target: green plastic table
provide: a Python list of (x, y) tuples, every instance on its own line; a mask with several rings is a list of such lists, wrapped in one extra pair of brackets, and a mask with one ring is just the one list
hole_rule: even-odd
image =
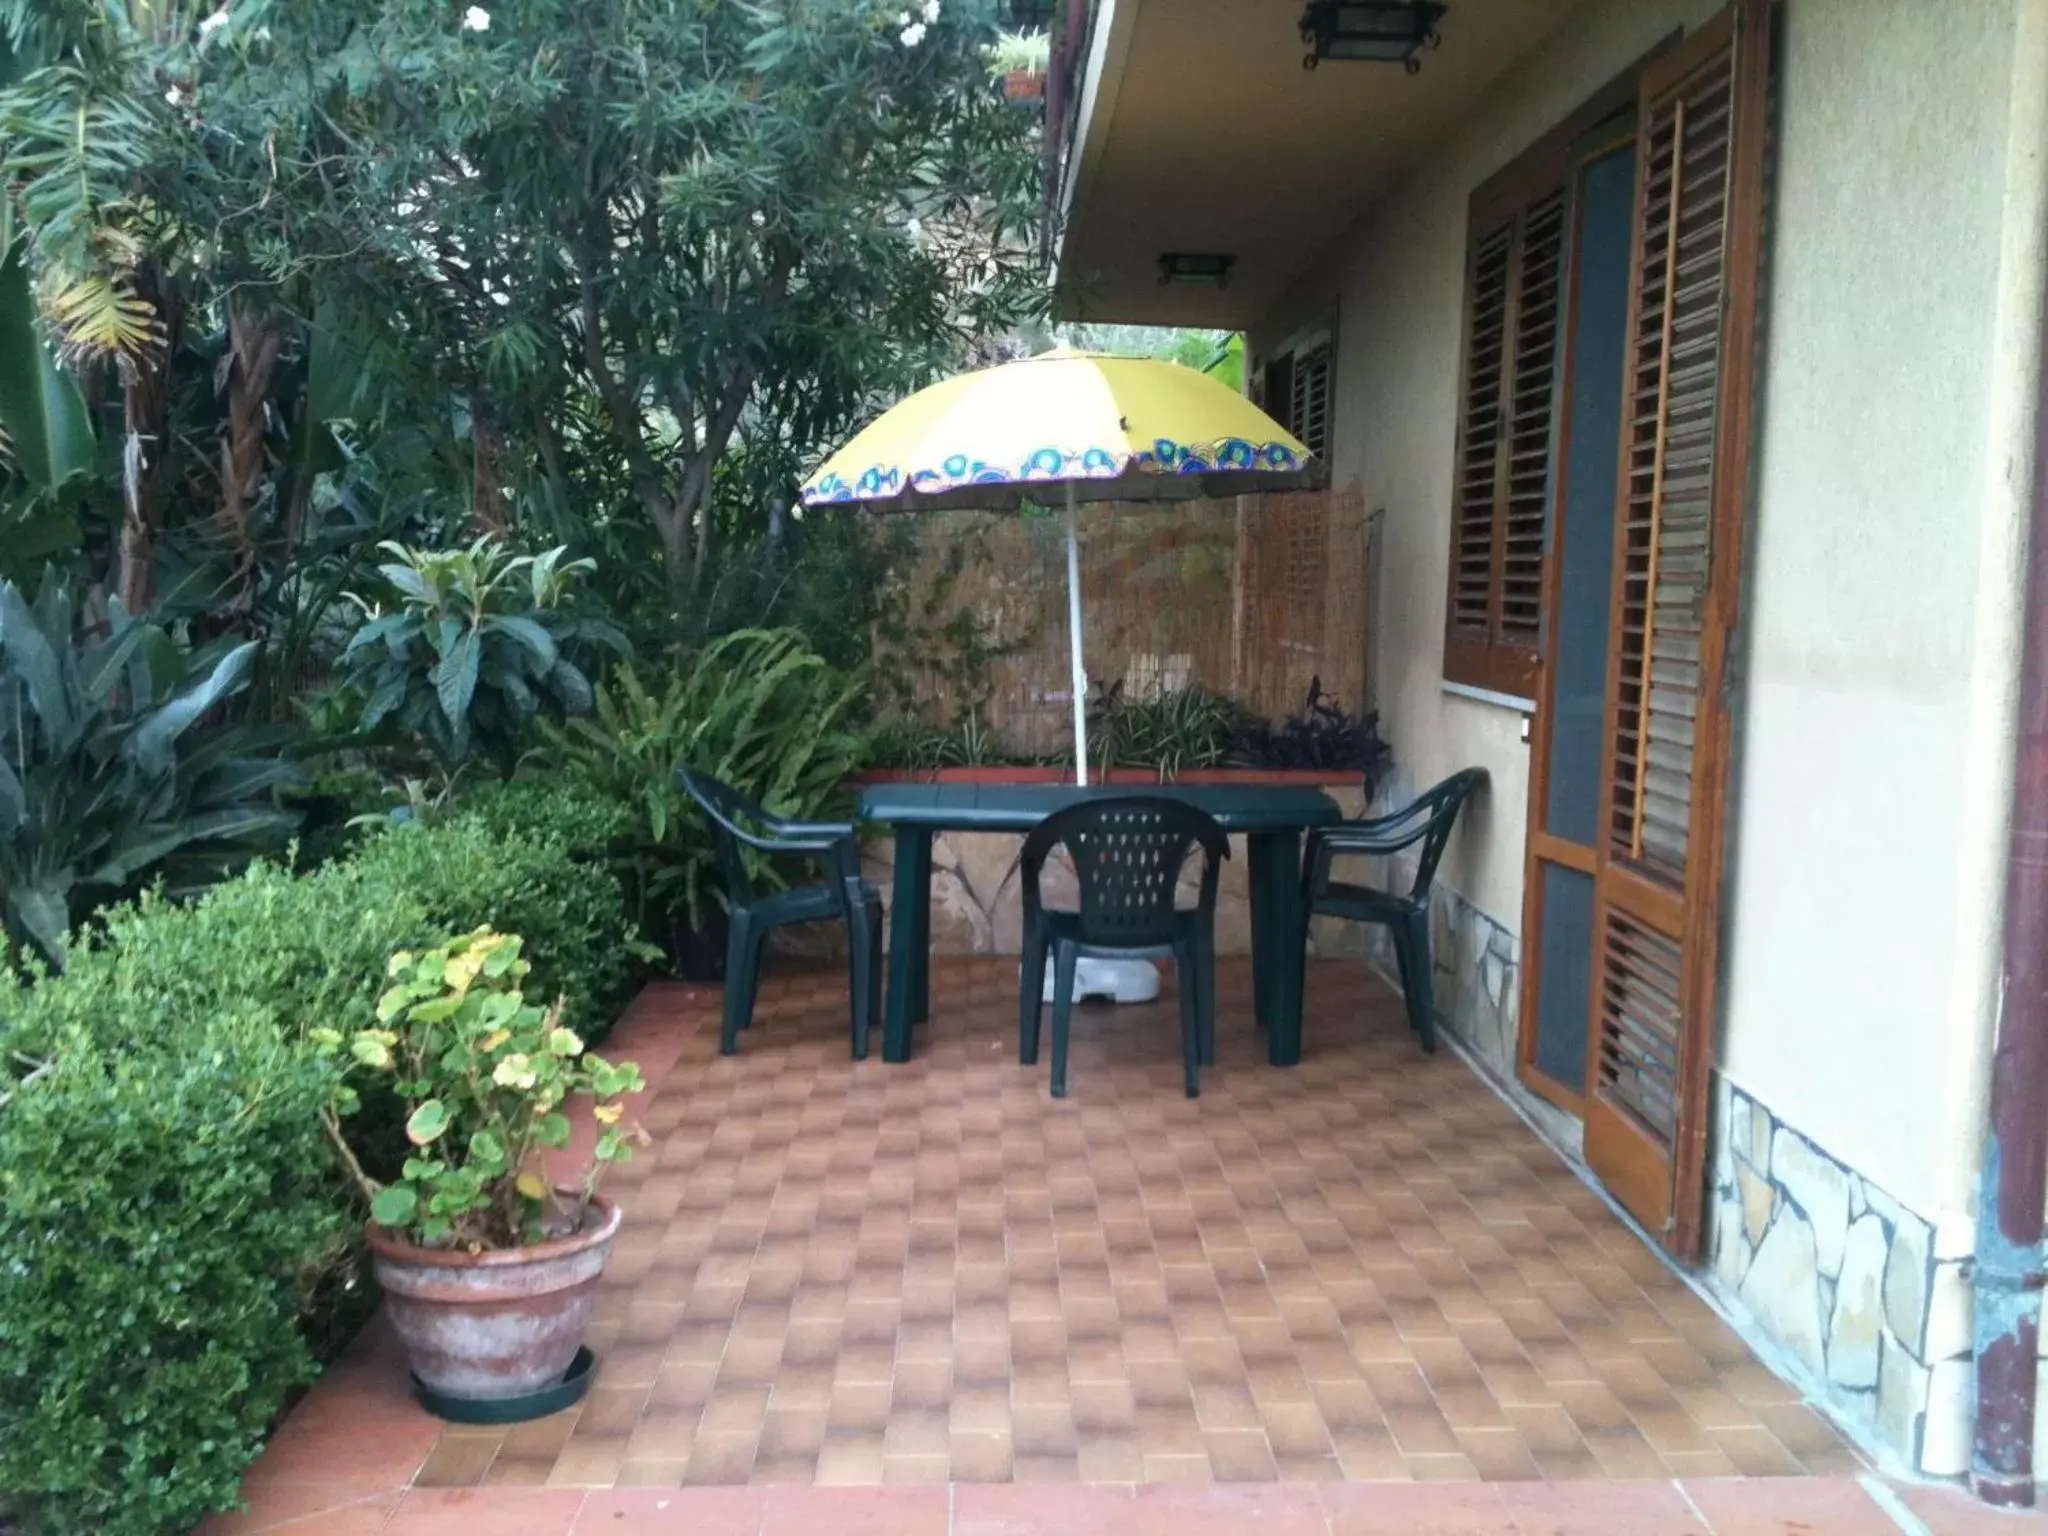
[(1298, 1063), (1301, 1049), (1300, 848), (1303, 830), (1340, 821), (1340, 809), (1324, 791), (1305, 785), (993, 785), (958, 783), (881, 783), (866, 787), (859, 797), (859, 820), (891, 826), (896, 842), (883, 1054), (887, 1062), (909, 1060), (915, 1024), (929, 1018), (930, 875), (933, 836), (940, 831), (1024, 833), (1057, 810), (1087, 798), (1155, 793), (1184, 801), (1213, 815), (1227, 831), (1245, 835), (1249, 859), (1255, 1011), (1268, 1033), (1269, 1060), (1278, 1067)]

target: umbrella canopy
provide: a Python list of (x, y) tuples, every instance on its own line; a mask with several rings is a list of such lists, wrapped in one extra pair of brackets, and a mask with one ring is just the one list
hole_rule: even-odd
[(826, 461), (801, 492), (806, 505), (858, 504), (877, 510), (1009, 508), (1062, 496), (1067, 506), (1067, 574), (1077, 780), (1087, 783), (1086, 692), (1075, 506), (1080, 501), (1162, 500), (1239, 495), (1306, 485), (1313, 474), (1311, 451), (1250, 401), (1206, 374), (1169, 361), (1057, 350), (1041, 356), (950, 378), (918, 392), (883, 414)]
[(824, 464), (802, 490), (805, 504), (861, 503), (880, 510), (971, 507), (1012, 508), (1027, 500), (1049, 500), (1052, 487), (1067, 486), (1077, 502), (1228, 496), (1301, 485), (1309, 476), (1311, 451), (1250, 401), (1210, 376), (1171, 361), (1060, 351), (947, 379), (908, 397), (865, 428)]

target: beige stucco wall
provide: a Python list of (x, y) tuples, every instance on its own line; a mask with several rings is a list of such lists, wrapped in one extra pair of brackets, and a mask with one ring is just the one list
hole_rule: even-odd
[[(1966, 1127), (1931, 1101), (1961, 1052), (1976, 1052), (1970, 988), (1956, 984), (1964, 879), (1981, 885), (1998, 819), (1960, 804), (1967, 757), (1999, 757), (1998, 687), (1985, 687), (1977, 605), (2011, 601), (2003, 572), (1980, 583), (1980, 529), (1987, 505), (1987, 409), (1997, 307), (2015, 0), (1788, 0), (1760, 421), (1723, 996), (1722, 1069), (1746, 1091), (1931, 1220), (1975, 1153)], [(1491, 771), (1493, 791), (1446, 861), (1447, 879), (1492, 919), (1519, 932), (1529, 763), (1518, 711), (1445, 693), (1441, 668), (1466, 205), (1470, 190), (1648, 48), (1719, 9), (1711, 0), (1594, 0), (1492, 89), (1486, 109), (1388, 199), (1252, 334), (1255, 351), (1335, 308), (1339, 340), (1332, 471), (1386, 511), (1374, 672), (1388, 736), (1414, 785), (1471, 763)]]
[[(1975, 1158), (1971, 1128), (1949, 1125), (1937, 1102), (1954, 1051), (1970, 1049), (1967, 1029), (1949, 1029), (1948, 988), (1972, 935), (1959, 930), (1970, 883), (2000, 878), (1979, 855), (1996, 835), (1962, 793), (1972, 744), (1999, 727), (1971, 691), (2001, 246), (2014, 7), (2008, 0), (1966, 0), (1937, 7), (1865, 0), (1800, 0), (1786, 7), (1785, 74), (1752, 565), (1745, 591), (1748, 620), (1722, 1063), (1731, 1079), (1921, 1214), (1935, 1216), (1954, 1164)], [(1981, 600), (2011, 606), (2004, 572), (1990, 571)]]

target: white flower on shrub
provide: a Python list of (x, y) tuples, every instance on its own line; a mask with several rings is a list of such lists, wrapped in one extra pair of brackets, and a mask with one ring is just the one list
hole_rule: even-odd
[(940, 12), (940, 0), (926, 0), (922, 10), (922, 19), (928, 25), (936, 25)]
[(464, 13), (461, 25), (462, 29), (481, 33), (488, 30), (491, 22), (490, 14), (480, 6), (471, 5)]
[(920, 43), (926, 34), (927, 26), (923, 21), (917, 21), (904, 28), (898, 39), (905, 48), (914, 48)]

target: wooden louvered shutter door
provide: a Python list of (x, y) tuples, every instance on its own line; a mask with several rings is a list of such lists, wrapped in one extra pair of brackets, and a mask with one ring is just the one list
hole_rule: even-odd
[(1769, 52), (1769, 0), (1742, 0), (1646, 71), (1639, 98), (1636, 225), (1618, 492), (1595, 932), (1597, 951), (1589, 1049), (1584, 1153), (1590, 1166), (1638, 1218), (1684, 1259), (1696, 1258), (1700, 1226), (1728, 753), (1725, 667), (1737, 609), (1760, 258)]

